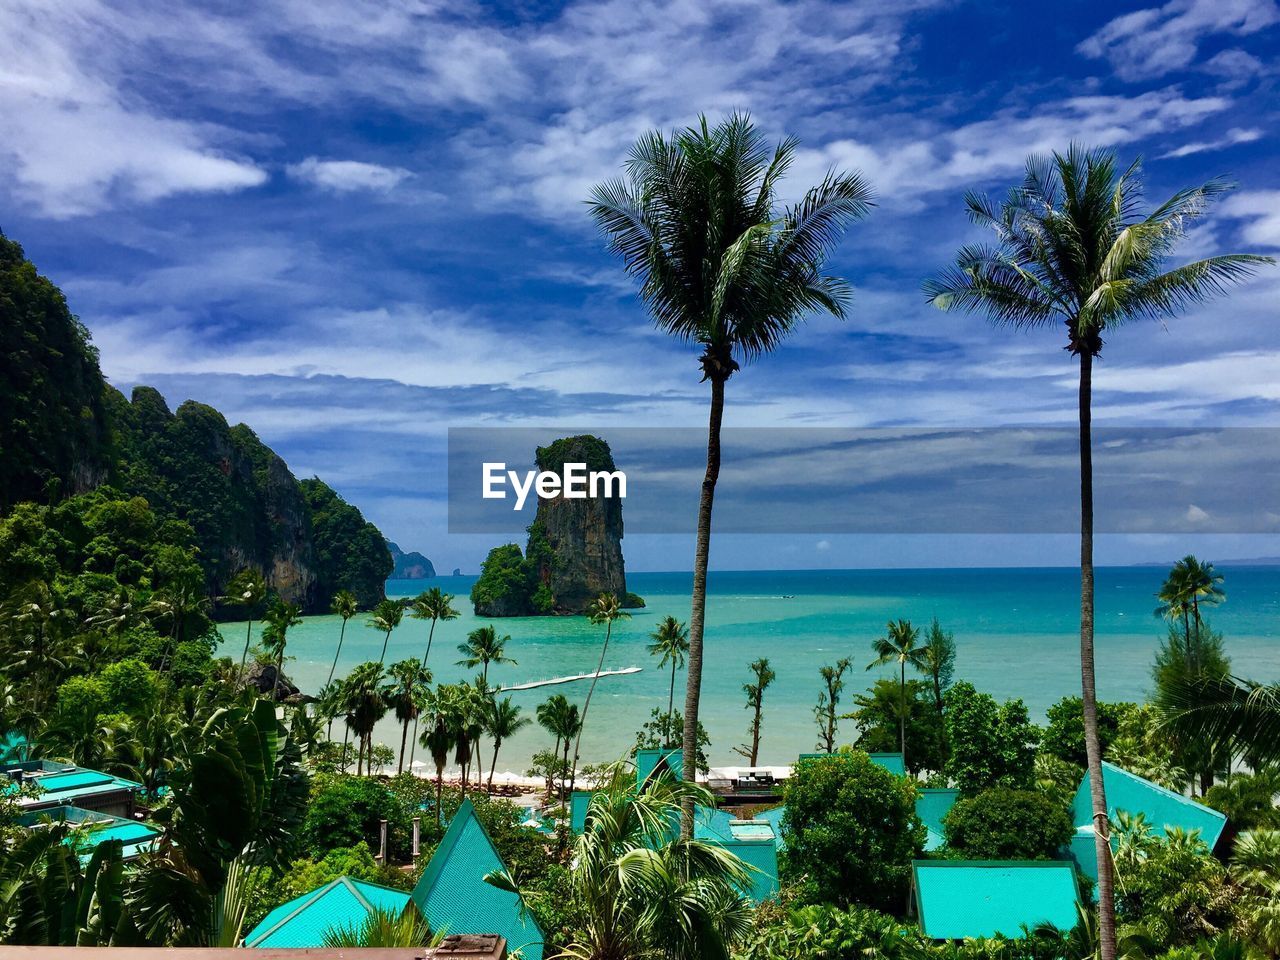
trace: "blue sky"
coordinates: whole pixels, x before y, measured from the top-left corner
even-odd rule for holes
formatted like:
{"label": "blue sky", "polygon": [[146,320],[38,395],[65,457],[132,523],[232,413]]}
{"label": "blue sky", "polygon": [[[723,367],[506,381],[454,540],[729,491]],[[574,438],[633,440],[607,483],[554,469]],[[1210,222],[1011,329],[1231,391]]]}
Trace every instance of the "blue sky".
{"label": "blue sky", "polygon": [[[1280,251],[1280,167],[1274,162],[1280,64],[1280,10],[1274,0],[1174,0],[1165,4],[741,1],[478,4],[416,0],[269,0],[256,4],[15,0],[0,7],[0,222],[61,286],[93,334],[112,382],[156,384],[174,405],[193,396],[252,426],[302,475],[321,474],[403,546],[423,550],[441,566],[474,570],[492,538],[445,534],[445,431],[451,426],[686,426],[704,423],[706,398],[691,351],[652,330],[627,278],[605,254],[580,204],[593,183],[614,173],[637,134],[743,108],[771,135],[796,134],[804,144],[790,180],[796,193],[831,167],[861,169],[880,196],[875,214],[852,231],[830,265],[858,287],[850,319],[811,321],[777,354],[730,382],[728,426],[983,426],[1068,423],[1073,415],[1073,371],[1055,334],[1015,335],[926,307],[919,284],[973,234],[959,204],[967,188],[1000,190],[1015,179],[1026,154],[1081,141],[1144,157],[1151,196],[1225,172],[1241,186],[1189,239],[1184,252]],[[1097,376],[1097,417],[1121,425],[1275,425],[1280,404],[1279,268],[1218,303],[1163,327],[1138,325],[1114,335]],[[1071,537],[822,537],[805,535],[726,539],[720,566],[1071,562]],[[1117,563],[1174,556],[1191,546],[1224,557],[1280,553],[1275,537],[1107,537],[1099,556]],[[681,536],[627,538],[633,568],[688,568],[691,551]]]}

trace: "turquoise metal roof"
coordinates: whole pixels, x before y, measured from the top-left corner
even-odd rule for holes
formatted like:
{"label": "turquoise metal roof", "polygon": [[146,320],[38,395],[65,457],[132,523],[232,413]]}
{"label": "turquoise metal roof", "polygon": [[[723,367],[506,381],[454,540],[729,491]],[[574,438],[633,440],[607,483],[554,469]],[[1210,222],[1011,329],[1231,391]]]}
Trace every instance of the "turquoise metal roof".
{"label": "turquoise metal roof", "polygon": [[[1143,815],[1154,831],[1163,834],[1174,828],[1199,832],[1201,838],[1212,850],[1225,828],[1227,818],[1224,814],[1185,796],[1160,786],[1112,764],[1104,761],[1102,765],[1109,817],[1114,820],[1119,812]],[[1067,851],[1082,872],[1096,880],[1097,866],[1095,839],[1093,829],[1090,775],[1087,770],[1073,800],[1072,815],[1076,830]]]}
{"label": "turquoise metal roof", "polygon": [[959,790],[948,788],[924,788],[919,791],[915,804],[915,812],[928,830],[924,849],[929,852],[945,847],[945,833],[942,821],[954,804],[959,794]]}
{"label": "turquoise metal roof", "polygon": [[[17,801],[19,807],[58,805],[76,806],[76,800],[127,790],[140,790],[142,784],[99,771],[43,760],[14,763],[5,765],[5,770],[20,770],[24,773],[23,785],[33,786],[40,791],[37,797],[20,797]],[[20,788],[16,782],[8,782],[3,788],[5,793],[16,793]]]}
{"label": "turquoise metal roof", "polygon": [[570,824],[572,832],[576,835],[584,833],[587,812],[594,792],[588,791],[575,791],[571,794],[570,803]]}
{"label": "turquoise metal roof", "polygon": [[957,939],[1002,936],[1016,937],[1021,935],[1024,927],[1033,927],[1046,922],[1065,930],[1073,929],[1078,921],[1078,894],[1073,865],[1064,861],[935,861],[914,861],[913,874],[917,910],[921,926],[927,936],[934,939]]}
{"label": "turquoise metal roof", "polygon": [[642,788],[660,764],[664,764],[672,776],[677,779],[682,779],[683,757],[682,750],[678,748],[667,748],[665,749],[649,749],[637,750],[635,759],[637,782],[637,787]]}
{"label": "turquoise metal roof", "polygon": [[400,914],[410,902],[409,893],[343,876],[274,909],[244,938],[245,947],[255,948],[318,948],[324,946],[324,936],[332,931],[359,927],[376,910]]}
{"label": "turquoise metal roof", "polygon": [[50,823],[64,823],[75,829],[65,842],[74,845],[82,860],[87,862],[96,846],[108,840],[120,840],[122,844],[122,857],[127,860],[136,857],[151,848],[161,831],[149,824],[70,806],[60,806],[21,814],[18,819],[20,825],[34,829]]}
{"label": "turquoise metal roof", "polygon": [[[1201,838],[1211,848],[1216,844],[1226,824],[1226,815],[1180,794],[1164,788],[1112,764],[1104,761],[1102,767],[1109,817],[1114,819],[1119,810],[1133,814],[1141,813],[1156,831],[1167,831],[1172,828],[1200,831]],[[1089,774],[1087,770],[1073,801],[1072,814],[1074,823],[1078,828],[1093,826]]]}
{"label": "turquoise metal roof", "polygon": [[484,881],[486,874],[506,869],[503,861],[476,815],[470,799],[463,801],[412,894],[412,899],[435,934],[497,934],[506,938],[509,951],[513,953],[518,949],[523,960],[542,960],[544,935],[518,895],[504,891]]}

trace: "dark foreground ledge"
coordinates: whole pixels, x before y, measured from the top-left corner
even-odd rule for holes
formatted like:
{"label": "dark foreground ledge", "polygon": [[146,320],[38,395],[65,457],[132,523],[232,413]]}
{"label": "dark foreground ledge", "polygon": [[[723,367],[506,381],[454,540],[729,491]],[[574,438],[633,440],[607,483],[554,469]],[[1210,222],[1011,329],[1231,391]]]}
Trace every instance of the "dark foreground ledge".
{"label": "dark foreground ledge", "polygon": [[435,948],[298,948],[292,949],[160,948],[0,946],[0,957],[4,960],[54,960],[58,958],[74,957],[78,960],[507,960],[506,943],[502,937],[490,935],[455,935],[446,937],[440,946]]}

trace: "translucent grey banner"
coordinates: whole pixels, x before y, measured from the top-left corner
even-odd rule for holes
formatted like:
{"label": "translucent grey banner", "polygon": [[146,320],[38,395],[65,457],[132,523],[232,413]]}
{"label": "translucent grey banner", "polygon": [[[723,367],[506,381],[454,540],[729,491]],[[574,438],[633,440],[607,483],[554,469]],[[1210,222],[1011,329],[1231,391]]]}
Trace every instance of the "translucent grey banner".
{"label": "translucent grey banner", "polygon": [[[1070,533],[1079,530],[1078,438],[1074,427],[943,429],[732,428],[723,430],[721,472],[715,499],[714,530],[727,533],[915,533],[1000,534]],[[1095,529],[1100,533],[1280,533],[1280,430],[1268,428],[1165,428],[1103,427],[1094,430]],[[561,437],[590,434],[606,439],[627,482],[623,513],[626,533],[692,533],[705,466],[706,434],[702,428],[452,428],[448,444],[448,532],[518,534],[534,520],[538,499],[533,487],[519,511],[511,477],[489,484],[508,496],[484,498],[485,464],[503,463],[523,486],[534,467],[535,449]]]}

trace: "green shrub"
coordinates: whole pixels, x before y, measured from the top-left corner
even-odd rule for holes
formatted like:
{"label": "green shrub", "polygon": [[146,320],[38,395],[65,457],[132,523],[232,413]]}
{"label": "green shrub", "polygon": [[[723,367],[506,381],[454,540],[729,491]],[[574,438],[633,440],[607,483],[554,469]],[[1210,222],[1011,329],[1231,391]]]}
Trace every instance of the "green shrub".
{"label": "green shrub", "polygon": [[969,859],[1053,859],[1070,840],[1074,831],[1068,809],[1052,797],[1042,792],[995,787],[969,798],[959,799],[943,820],[948,847]]}
{"label": "green shrub", "polygon": [[928,953],[929,944],[917,927],[902,924],[890,916],[864,907],[854,906],[844,909],[827,904],[810,905],[798,907],[771,907],[767,904],[756,911],[752,928],[733,955],[735,960],[862,960],[868,956],[886,960],[914,960]]}
{"label": "green shrub", "polygon": [[911,860],[921,852],[927,832],[914,812],[915,787],[873,763],[865,753],[845,750],[829,756],[801,760],[795,767],[785,789],[786,810],[781,826],[788,839],[781,866],[784,877],[798,886],[805,900],[816,903],[861,904],[897,912],[905,907]]}
{"label": "green shrub", "polygon": [[376,851],[379,846],[380,820],[387,819],[389,855],[394,859],[406,859],[411,850],[411,820],[416,811],[410,809],[381,782],[375,779],[342,774],[318,775],[313,781],[310,798],[301,830],[303,848],[310,857],[318,858],[337,848],[348,848],[363,842]]}
{"label": "green shrub", "polygon": [[131,658],[108,665],[98,675],[113,709],[135,715],[145,712],[154,704],[158,688],[158,675],[140,660]]}

